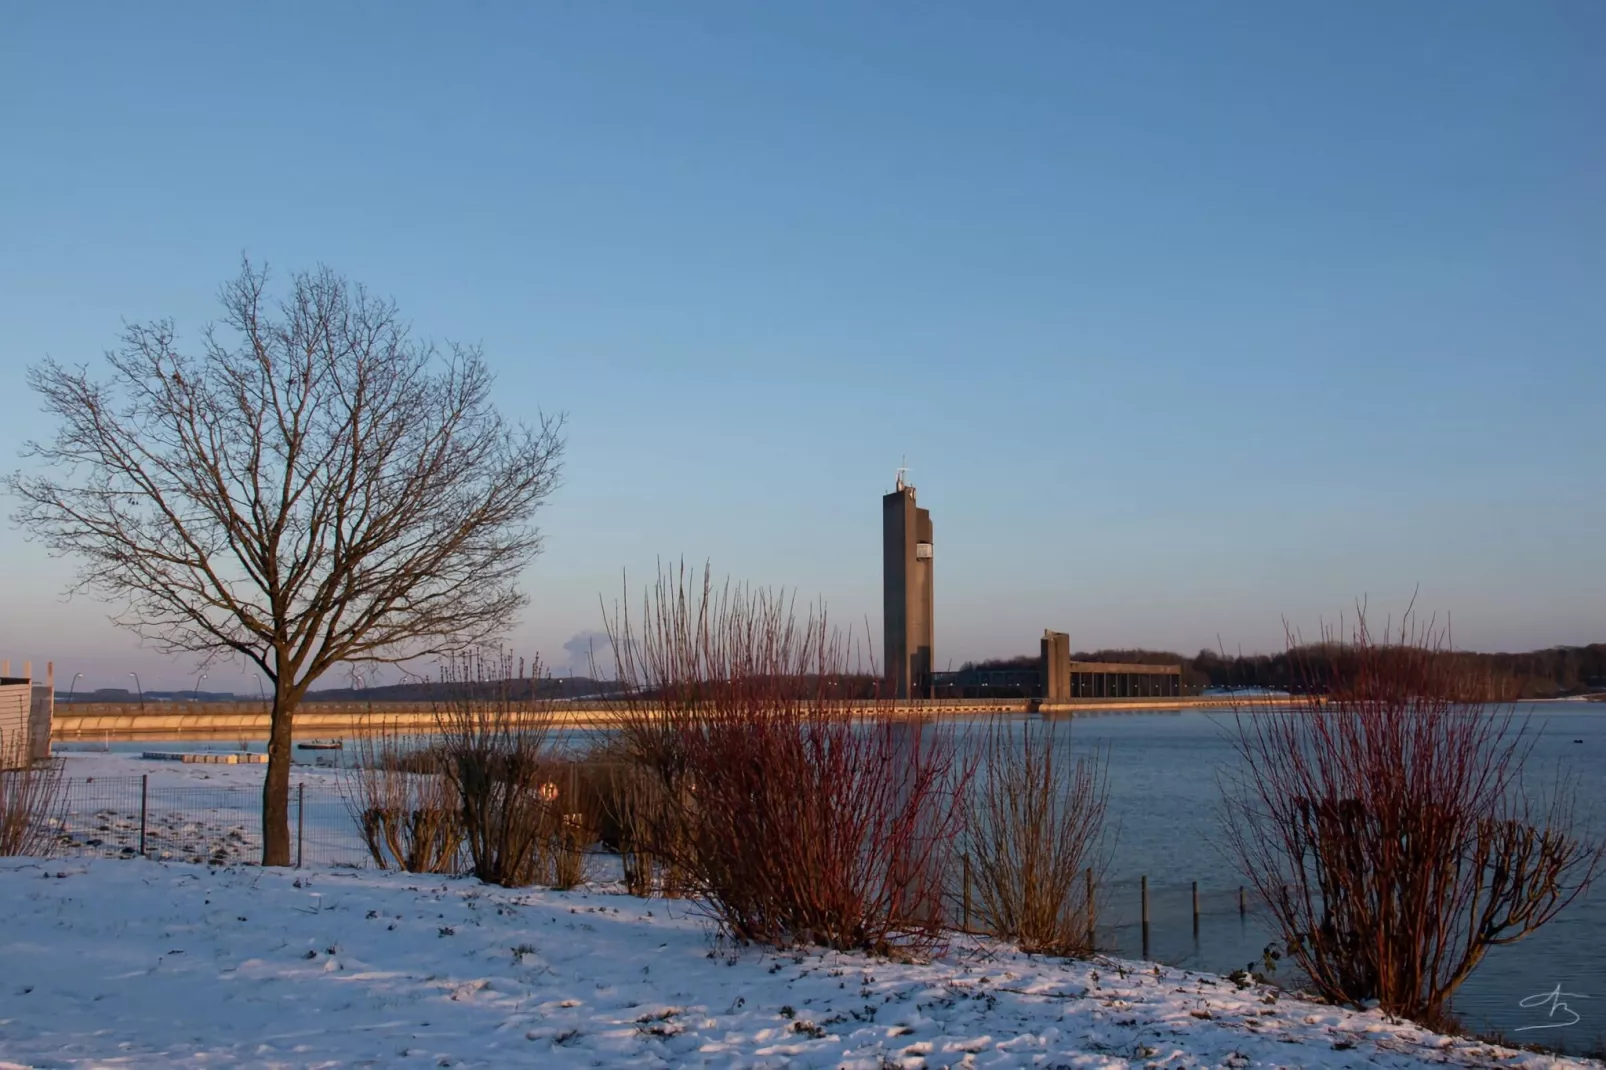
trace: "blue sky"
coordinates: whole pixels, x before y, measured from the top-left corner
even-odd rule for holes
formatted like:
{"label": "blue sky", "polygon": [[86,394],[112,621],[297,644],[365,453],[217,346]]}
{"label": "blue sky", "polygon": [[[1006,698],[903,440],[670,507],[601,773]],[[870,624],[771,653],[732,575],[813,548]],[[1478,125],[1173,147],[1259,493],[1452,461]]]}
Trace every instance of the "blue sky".
{"label": "blue sky", "polygon": [[[0,21],[0,462],[48,430],[21,378],[40,357],[95,362],[126,320],[172,316],[193,339],[243,252],[283,272],[324,263],[395,298],[421,335],[483,343],[509,416],[569,413],[567,480],[543,519],[549,548],[527,576],[533,602],[513,644],[563,664],[564,642],[599,625],[598,600],[665,557],[711,558],[718,571],[823,597],[837,620],[880,633],[879,501],[903,455],[937,527],[937,662],[1033,650],[1044,626],[1069,631],[1074,646],[1276,648],[1284,617],[1308,629],[1367,594],[1375,607],[1423,606],[1452,614],[1460,646],[1513,649],[1606,639],[1606,129],[1606,8],[1596,3],[822,4],[6,5]],[[5,525],[0,657],[53,659],[84,686],[181,685],[194,677],[111,628],[104,605],[59,597],[71,571]],[[222,668],[207,688],[255,690],[240,670]]]}

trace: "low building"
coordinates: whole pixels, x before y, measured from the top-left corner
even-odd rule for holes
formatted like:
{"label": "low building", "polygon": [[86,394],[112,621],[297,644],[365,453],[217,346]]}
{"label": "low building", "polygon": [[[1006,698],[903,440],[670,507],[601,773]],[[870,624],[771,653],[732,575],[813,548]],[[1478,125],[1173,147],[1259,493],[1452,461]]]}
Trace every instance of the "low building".
{"label": "low building", "polygon": [[31,663],[24,663],[22,676],[11,676],[9,662],[0,662],[0,767],[10,767],[29,760],[41,760],[49,757],[54,700],[53,664],[47,666],[47,680],[37,685],[32,678]]}

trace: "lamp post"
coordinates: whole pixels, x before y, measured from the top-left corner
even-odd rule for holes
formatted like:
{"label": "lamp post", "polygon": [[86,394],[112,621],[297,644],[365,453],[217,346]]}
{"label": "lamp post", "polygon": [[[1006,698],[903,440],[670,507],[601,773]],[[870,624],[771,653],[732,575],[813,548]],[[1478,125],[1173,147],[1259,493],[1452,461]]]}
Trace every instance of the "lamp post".
{"label": "lamp post", "polygon": [[75,673],[69,687],[69,693],[66,701],[71,702],[77,679],[82,677],[84,673],[78,672],[80,673]]}
{"label": "lamp post", "polygon": [[206,679],[208,674],[204,673],[201,673],[198,678],[194,689],[192,692],[192,702],[197,701],[198,699],[198,693],[200,684]]}
{"label": "lamp post", "polygon": [[132,671],[128,674],[134,678],[139,698],[140,710],[143,715],[144,712],[144,704],[142,687],[139,680],[137,673]]}

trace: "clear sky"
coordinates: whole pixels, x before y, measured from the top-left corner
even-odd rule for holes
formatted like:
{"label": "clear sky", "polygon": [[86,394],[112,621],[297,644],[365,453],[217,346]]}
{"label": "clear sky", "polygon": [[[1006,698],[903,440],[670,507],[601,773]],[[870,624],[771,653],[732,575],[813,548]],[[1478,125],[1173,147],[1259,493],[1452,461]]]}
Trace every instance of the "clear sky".
{"label": "clear sky", "polygon": [[[1406,4],[1165,3],[5,4],[0,13],[0,464],[48,429],[21,380],[32,361],[97,362],[126,320],[172,316],[193,339],[243,252],[283,272],[324,263],[395,298],[421,335],[484,343],[506,414],[569,413],[567,481],[544,516],[549,548],[527,576],[533,601],[513,645],[565,665],[564,644],[599,625],[598,596],[680,554],[738,577],[824,597],[837,620],[880,633],[879,501],[903,455],[936,526],[937,662],[1032,651],[1044,626],[1069,631],[1074,646],[1277,648],[1284,616],[1309,630],[1361,597],[1397,610],[1420,584],[1420,605],[1453,615],[1459,645],[1512,650],[1606,638],[1606,4],[1425,2]],[[50,659],[80,686],[182,686],[194,676],[113,630],[100,603],[59,598],[70,573],[6,523],[0,534],[0,657]],[[207,689],[254,691],[239,668],[213,668]]]}

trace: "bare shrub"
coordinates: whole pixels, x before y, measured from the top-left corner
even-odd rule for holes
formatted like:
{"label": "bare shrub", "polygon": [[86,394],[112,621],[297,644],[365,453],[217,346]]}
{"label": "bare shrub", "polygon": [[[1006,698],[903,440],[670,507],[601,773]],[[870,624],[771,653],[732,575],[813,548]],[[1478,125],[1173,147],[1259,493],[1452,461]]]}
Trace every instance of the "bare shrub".
{"label": "bare shrub", "polygon": [[55,829],[59,826],[65,801],[65,784],[60,760],[31,760],[25,733],[8,740],[0,733],[0,856],[48,857],[55,845]]}
{"label": "bare shrub", "polygon": [[660,765],[642,755],[657,748],[634,735],[612,732],[587,752],[582,763],[582,806],[594,824],[600,844],[620,856],[627,892],[642,897],[657,895],[678,897],[686,881],[673,863],[673,852],[661,854],[661,843],[677,840]]}
{"label": "bare shrub", "polygon": [[1018,729],[1007,719],[998,718],[987,733],[967,823],[967,853],[984,923],[991,934],[1017,943],[1025,952],[1068,956],[1092,953],[1092,905],[1088,900],[1089,870],[1096,883],[1108,859],[1103,849],[1108,790],[1107,768],[1099,753],[1070,756],[1068,731],[1052,721],[1020,721]]}
{"label": "bare shrub", "polygon": [[1488,682],[1452,658],[1446,629],[1406,619],[1377,638],[1368,630],[1363,606],[1352,634],[1324,633],[1321,670],[1302,664],[1311,696],[1291,707],[1238,711],[1235,740],[1243,762],[1225,781],[1229,840],[1242,868],[1280,926],[1288,955],[1325,997],[1347,1001],[1377,1000],[1387,1012],[1431,1022],[1492,946],[1515,942],[1551,920],[1590,884],[1602,859],[1602,846],[1579,831],[1568,777],[1543,794],[1524,782],[1524,768],[1537,734],[1513,706],[1484,704]]}
{"label": "bare shrub", "polygon": [[653,830],[666,824],[662,789],[658,780],[646,769],[624,762],[612,762],[600,767],[604,777],[601,794],[602,842],[617,851],[621,860],[625,885],[629,894],[644,897],[651,896],[657,888],[664,861],[653,852]]}
{"label": "bare shrub", "polygon": [[586,880],[586,848],[595,838],[585,820],[584,812],[559,809],[548,811],[555,815],[554,827],[550,830],[546,855],[549,860],[549,874],[543,882],[558,890],[568,890],[578,886]]}
{"label": "bare shrub", "polygon": [[514,676],[513,658],[501,651],[457,656],[443,665],[435,713],[444,759],[442,770],[459,802],[462,831],[473,874],[484,882],[512,887],[538,883],[551,872],[554,825],[556,760],[548,745],[552,716],[550,702],[537,698],[538,663],[530,677]]}
{"label": "bare shrub", "polygon": [[845,687],[859,679],[846,671],[850,641],[830,629],[823,611],[811,611],[800,620],[786,595],[726,586],[716,592],[706,569],[700,590],[689,588],[684,568],[676,575],[663,573],[645,599],[639,628],[617,610],[607,623],[625,696],[618,729],[622,745],[657,779],[661,810],[645,821],[651,852],[681,874],[691,895],[736,939],[780,945],[800,943],[869,951],[924,950],[938,942],[945,920],[941,883],[961,817],[954,800],[971,768],[959,760],[951,731],[886,717],[885,703],[844,700]]}
{"label": "bare shrub", "polygon": [[370,724],[355,740],[355,765],[344,770],[341,780],[342,795],[378,868],[431,873],[457,873],[461,868],[463,838],[461,805],[453,782],[444,769],[444,756],[438,748],[421,748],[411,744],[408,736],[393,723]]}

